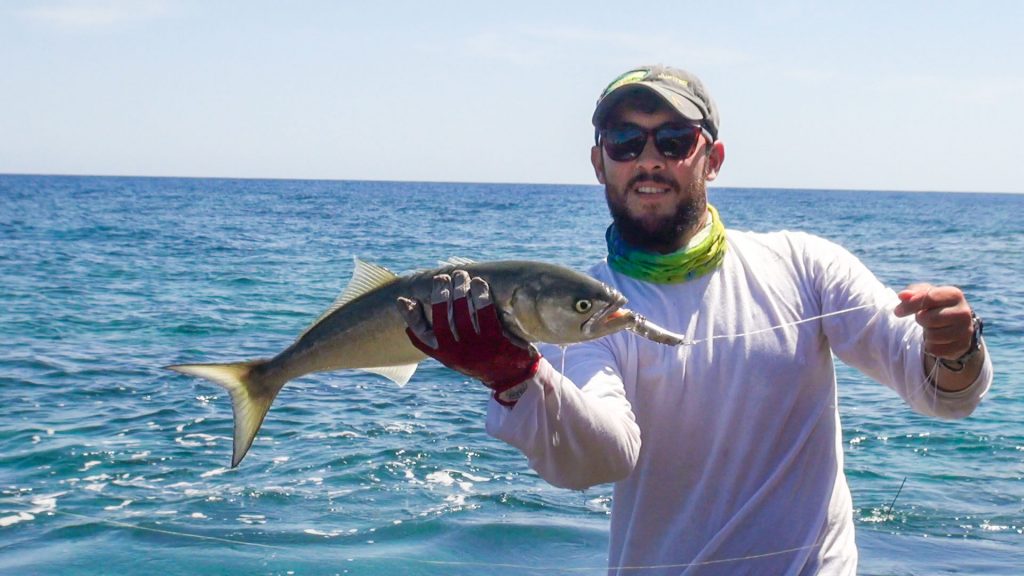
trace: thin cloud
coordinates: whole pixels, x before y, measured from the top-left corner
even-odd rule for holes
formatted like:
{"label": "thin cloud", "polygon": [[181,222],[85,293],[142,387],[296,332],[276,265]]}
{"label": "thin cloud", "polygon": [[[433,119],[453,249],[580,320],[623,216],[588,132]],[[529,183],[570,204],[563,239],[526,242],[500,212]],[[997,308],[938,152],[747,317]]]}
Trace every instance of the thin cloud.
{"label": "thin cloud", "polygon": [[155,20],[166,17],[170,11],[168,3],[161,0],[94,0],[90,1],[71,1],[53,2],[28,8],[21,12],[22,17],[31,21],[63,29],[90,29],[107,28],[121,25]]}
{"label": "thin cloud", "polygon": [[485,58],[522,67],[533,66],[554,61],[577,61],[590,58],[593,54],[607,52],[611,46],[621,60],[636,64],[655,64],[650,55],[662,55],[685,54],[691,67],[696,63],[705,67],[735,65],[751,61],[751,55],[738,50],[710,45],[697,46],[694,42],[664,34],[616,32],[590,29],[582,27],[531,27],[506,30],[482,30],[463,39],[462,48]]}

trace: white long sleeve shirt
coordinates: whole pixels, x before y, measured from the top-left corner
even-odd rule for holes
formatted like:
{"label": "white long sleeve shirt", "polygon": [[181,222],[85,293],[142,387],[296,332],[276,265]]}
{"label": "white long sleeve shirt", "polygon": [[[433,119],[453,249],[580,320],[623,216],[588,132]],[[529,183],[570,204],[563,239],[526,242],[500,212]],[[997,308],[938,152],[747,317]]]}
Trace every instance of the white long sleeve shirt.
{"label": "white long sleeve shirt", "polygon": [[[532,467],[550,484],[577,489],[615,480],[609,554],[609,574],[809,574],[854,575],[857,561],[850,494],[843,470],[842,441],[832,354],[897,392],[916,412],[946,418],[970,415],[992,382],[992,367],[988,360],[974,385],[956,394],[938,391],[923,374],[921,328],[910,318],[898,318],[891,312],[899,299],[847,251],[827,240],[800,233],[761,234],[729,230],[727,254],[719,270],[687,283],[664,285],[647,283],[613,272],[602,262],[590,274],[620,290],[629,300],[628,307],[660,326],[696,340],[718,337],[691,346],[667,347],[625,332],[568,348],[563,377],[546,361],[513,410],[490,401],[487,431],[522,450]],[[778,329],[771,328],[864,305],[871,307]],[[557,365],[561,352],[556,347],[544,352]]]}

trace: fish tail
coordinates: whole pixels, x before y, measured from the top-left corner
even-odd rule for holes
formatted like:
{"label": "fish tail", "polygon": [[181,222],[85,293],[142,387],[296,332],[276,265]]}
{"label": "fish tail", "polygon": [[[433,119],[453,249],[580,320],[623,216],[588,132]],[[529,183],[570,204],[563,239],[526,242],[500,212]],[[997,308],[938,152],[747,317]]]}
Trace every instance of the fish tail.
{"label": "fish tail", "polygon": [[262,369],[270,360],[258,359],[248,361],[226,364],[193,364],[168,366],[165,368],[181,373],[204,378],[220,385],[229,392],[232,401],[234,417],[234,428],[232,468],[236,467],[247,453],[275,397],[286,381],[270,376],[269,371]]}

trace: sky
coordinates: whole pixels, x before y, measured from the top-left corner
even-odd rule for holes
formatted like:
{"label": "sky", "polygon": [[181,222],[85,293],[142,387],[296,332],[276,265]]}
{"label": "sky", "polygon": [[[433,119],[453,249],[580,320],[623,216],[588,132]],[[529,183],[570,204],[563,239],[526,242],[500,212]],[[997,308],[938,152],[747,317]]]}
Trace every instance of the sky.
{"label": "sky", "polygon": [[260,178],[597,184],[588,158],[593,135],[590,119],[598,93],[618,74],[640,64],[663,64],[687,69],[701,77],[719,106],[727,159],[715,186],[1024,193],[1024,3],[1018,0],[932,1],[619,1],[402,1],[0,0],[0,173],[136,175]]}

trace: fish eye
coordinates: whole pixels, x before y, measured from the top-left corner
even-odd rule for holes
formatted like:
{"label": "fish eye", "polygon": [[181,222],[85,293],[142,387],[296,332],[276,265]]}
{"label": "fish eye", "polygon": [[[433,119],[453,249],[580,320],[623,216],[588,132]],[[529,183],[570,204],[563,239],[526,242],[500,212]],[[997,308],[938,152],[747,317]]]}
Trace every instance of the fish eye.
{"label": "fish eye", "polygon": [[575,310],[580,313],[584,313],[589,312],[593,307],[593,303],[589,300],[585,299],[581,299],[576,301],[575,306]]}

